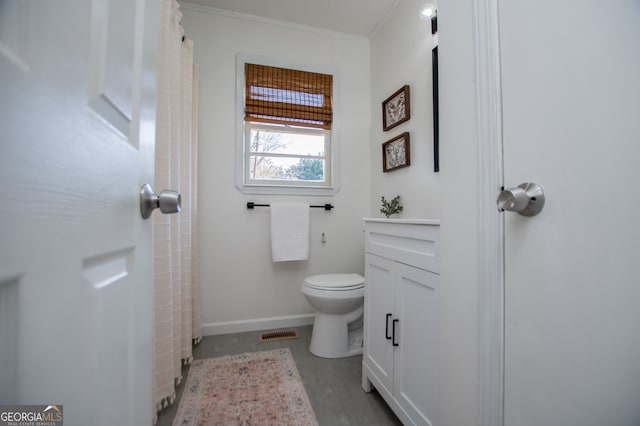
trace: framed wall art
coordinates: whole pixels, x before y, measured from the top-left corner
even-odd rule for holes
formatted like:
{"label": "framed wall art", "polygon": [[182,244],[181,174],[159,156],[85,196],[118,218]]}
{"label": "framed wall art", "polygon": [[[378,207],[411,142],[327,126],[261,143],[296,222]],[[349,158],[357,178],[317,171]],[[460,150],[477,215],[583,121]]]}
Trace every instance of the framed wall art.
{"label": "framed wall art", "polygon": [[387,131],[410,119],[410,90],[408,85],[404,86],[382,102],[383,122],[383,130]]}
{"label": "framed wall art", "polygon": [[382,144],[382,152],[383,172],[386,172],[405,167],[410,166],[410,138],[408,132],[405,132],[400,135]]}

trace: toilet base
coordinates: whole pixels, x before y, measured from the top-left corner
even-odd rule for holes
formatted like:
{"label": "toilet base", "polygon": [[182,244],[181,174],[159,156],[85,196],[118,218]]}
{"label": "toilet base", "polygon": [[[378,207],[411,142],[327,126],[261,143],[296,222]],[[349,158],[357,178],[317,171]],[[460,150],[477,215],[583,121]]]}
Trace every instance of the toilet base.
{"label": "toilet base", "polygon": [[313,327],[310,347],[310,351],[313,355],[324,358],[343,358],[352,356],[361,355],[363,351],[362,344],[363,329],[358,320],[354,321],[360,325],[356,328],[350,329],[350,324],[347,320],[346,316],[336,315],[328,315],[317,313],[315,318]]}

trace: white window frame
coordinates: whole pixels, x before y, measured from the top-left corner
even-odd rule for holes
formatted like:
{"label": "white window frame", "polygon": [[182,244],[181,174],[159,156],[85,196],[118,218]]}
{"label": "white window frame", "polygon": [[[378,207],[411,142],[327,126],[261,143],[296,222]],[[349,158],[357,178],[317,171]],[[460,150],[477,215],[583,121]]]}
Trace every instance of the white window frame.
{"label": "white window frame", "polygon": [[[304,195],[321,196],[328,196],[336,194],[339,190],[339,161],[338,132],[339,124],[338,77],[337,72],[276,61],[261,57],[246,55],[238,55],[236,63],[237,67],[236,103],[236,187],[244,194]],[[279,180],[270,181],[249,179],[249,151],[248,127],[253,126],[259,127],[260,123],[253,123],[249,126],[245,126],[244,114],[245,94],[245,63],[250,63],[333,75],[333,120],[330,132],[319,128],[318,131],[329,133],[328,142],[325,146],[326,168],[326,182],[287,181]]]}
{"label": "white window frame", "polygon": [[[306,128],[250,122],[244,122],[244,128],[245,132],[244,139],[244,182],[249,185],[290,186],[300,187],[305,186],[326,188],[331,186],[331,132],[327,130],[315,128]],[[277,180],[251,179],[249,165],[252,154],[262,155],[268,157],[322,159],[325,163],[324,174],[324,180],[320,181]],[[285,154],[265,152],[253,152],[250,150],[251,140],[250,134],[253,129],[266,130],[275,130],[279,133],[285,133],[307,135],[318,135],[324,137],[324,156]]]}

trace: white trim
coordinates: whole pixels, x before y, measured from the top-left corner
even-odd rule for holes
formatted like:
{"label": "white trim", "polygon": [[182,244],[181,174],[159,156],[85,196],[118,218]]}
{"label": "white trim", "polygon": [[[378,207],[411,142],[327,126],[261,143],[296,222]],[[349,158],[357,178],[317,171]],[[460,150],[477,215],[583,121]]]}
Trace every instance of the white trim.
{"label": "white trim", "polygon": [[372,40],[383,25],[388,21],[391,16],[393,12],[399,4],[401,0],[393,0],[392,4],[390,5],[385,13],[378,23],[376,25],[369,35],[369,40]]}
{"label": "white trim", "polygon": [[220,335],[233,333],[257,331],[293,327],[312,325],[315,318],[315,314],[302,314],[300,315],[295,315],[263,318],[202,324],[201,331],[203,336]]}
{"label": "white trim", "polygon": [[[340,159],[339,150],[340,138],[340,79],[339,72],[335,70],[292,63],[256,55],[237,54],[236,61],[236,152],[235,183],[238,190],[244,194],[300,195],[309,196],[333,196],[340,190]],[[244,66],[247,62],[252,63],[319,73],[329,74],[333,76],[333,119],[331,129],[331,136],[330,159],[331,169],[330,173],[331,179],[331,186],[301,186],[259,185],[245,184],[244,179],[245,174],[244,143],[245,132],[244,119],[245,86],[244,77]]]}
{"label": "white trim", "polygon": [[502,144],[502,103],[498,0],[475,0],[474,4],[476,79],[476,105],[478,140],[478,192],[479,196],[478,227],[479,231],[478,290],[478,386],[479,426],[502,426],[504,422],[504,227],[503,214],[498,211],[496,203],[497,196],[503,183]]}

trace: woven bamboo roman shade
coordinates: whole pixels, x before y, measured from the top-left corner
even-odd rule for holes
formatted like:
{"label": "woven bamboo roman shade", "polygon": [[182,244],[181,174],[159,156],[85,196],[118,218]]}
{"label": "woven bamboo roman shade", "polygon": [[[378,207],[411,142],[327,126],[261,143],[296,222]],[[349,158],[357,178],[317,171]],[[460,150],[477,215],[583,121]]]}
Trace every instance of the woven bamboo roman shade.
{"label": "woven bamboo roman shade", "polygon": [[281,124],[330,129],[332,121],[332,89],[333,75],[323,74],[268,66],[245,63],[245,121]]}

